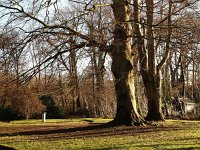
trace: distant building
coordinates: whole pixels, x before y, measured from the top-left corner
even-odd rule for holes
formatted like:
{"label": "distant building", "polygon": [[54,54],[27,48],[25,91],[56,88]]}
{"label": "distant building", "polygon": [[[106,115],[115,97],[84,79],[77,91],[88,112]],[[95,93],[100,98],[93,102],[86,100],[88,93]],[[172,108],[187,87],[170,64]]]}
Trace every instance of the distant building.
{"label": "distant building", "polygon": [[194,102],[188,98],[179,98],[179,100],[183,102],[184,106],[184,111],[186,115],[189,114],[196,115],[196,106],[197,106],[195,102]]}
{"label": "distant building", "polygon": [[188,118],[192,117],[192,118],[196,116],[197,112],[196,114],[197,106],[197,104],[188,98],[180,98],[176,97],[175,99],[174,97],[172,98],[171,107],[168,107],[168,112],[170,116],[175,117],[190,117]]}

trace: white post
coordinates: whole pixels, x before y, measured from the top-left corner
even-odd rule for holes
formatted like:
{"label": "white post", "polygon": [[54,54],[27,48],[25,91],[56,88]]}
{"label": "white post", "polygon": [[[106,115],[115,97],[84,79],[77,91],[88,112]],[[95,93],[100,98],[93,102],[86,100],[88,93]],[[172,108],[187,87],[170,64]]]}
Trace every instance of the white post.
{"label": "white post", "polygon": [[42,115],[42,118],[43,122],[46,122],[46,113],[45,111]]}

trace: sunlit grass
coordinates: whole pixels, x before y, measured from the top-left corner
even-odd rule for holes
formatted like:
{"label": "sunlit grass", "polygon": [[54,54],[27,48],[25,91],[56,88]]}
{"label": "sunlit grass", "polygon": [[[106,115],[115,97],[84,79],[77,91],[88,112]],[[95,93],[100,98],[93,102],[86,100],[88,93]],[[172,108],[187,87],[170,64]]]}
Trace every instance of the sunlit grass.
{"label": "sunlit grass", "polygon": [[105,123],[110,121],[113,119],[109,119],[95,118],[73,118],[71,119],[46,119],[46,122],[43,122],[42,119],[36,119],[38,120],[33,119],[25,120],[19,120],[7,122],[0,122],[0,127],[2,126],[6,126],[23,125],[50,125],[54,124],[58,125],[78,123],[88,122],[95,123]]}
{"label": "sunlit grass", "polygon": [[[112,136],[105,136],[84,138],[64,139],[37,139],[37,137],[32,140],[28,139],[30,135],[22,136],[0,137],[0,144],[8,146],[13,147],[19,150],[36,150],[34,149],[43,150],[62,150],[75,149],[79,150],[92,149],[121,149],[144,150],[169,150],[173,149],[180,150],[185,149],[189,150],[200,149],[200,121],[191,121],[167,120],[169,121],[159,123],[155,123],[155,125],[167,127],[177,127],[175,128],[171,128],[168,130],[162,130],[154,132],[142,132],[136,133],[132,135],[128,135],[124,134],[119,136],[117,132]],[[69,123],[76,123],[74,124],[86,122],[97,123],[102,123],[110,121],[109,119],[104,120],[104,119],[79,118],[78,118],[74,119],[60,120],[49,120],[45,123],[44,123],[39,120],[18,121],[14,121],[9,124],[22,125],[31,125],[35,124],[39,125],[44,124],[52,124],[57,123],[61,125],[65,125]],[[6,123],[0,123],[0,127],[2,124],[6,125]]]}

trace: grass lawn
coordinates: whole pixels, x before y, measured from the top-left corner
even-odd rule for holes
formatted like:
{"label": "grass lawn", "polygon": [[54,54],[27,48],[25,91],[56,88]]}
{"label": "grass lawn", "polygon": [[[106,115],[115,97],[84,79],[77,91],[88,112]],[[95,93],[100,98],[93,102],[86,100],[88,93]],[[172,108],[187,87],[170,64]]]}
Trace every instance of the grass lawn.
{"label": "grass lawn", "polygon": [[48,120],[44,123],[39,120],[34,120],[14,121],[7,123],[0,122],[0,144],[5,146],[12,147],[18,150],[51,150],[84,149],[82,150],[89,149],[122,149],[145,150],[163,150],[170,149],[181,150],[189,150],[200,149],[200,121],[169,120],[162,122],[155,123],[151,125],[147,125],[140,127],[131,127],[123,126],[115,127],[101,126],[107,122],[111,120],[105,119],[78,118],[76,119],[54,120]]}

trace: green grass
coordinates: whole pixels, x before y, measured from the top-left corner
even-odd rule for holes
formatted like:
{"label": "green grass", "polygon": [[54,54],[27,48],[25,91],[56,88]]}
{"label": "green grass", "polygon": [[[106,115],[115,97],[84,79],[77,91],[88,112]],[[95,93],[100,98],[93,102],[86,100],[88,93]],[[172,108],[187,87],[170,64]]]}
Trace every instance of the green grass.
{"label": "green grass", "polygon": [[47,119],[46,122],[44,122],[41,120],[30,119],[28,120],[19,120],[8,122],[10,123],[4,122],[0,122],[0,127],[10,126],[14,126],[31,125],[48,125],[46,126],[51,125],[63,125],[76,124],[85,122],[98,123],[105,123],[109,121],[111,121],[111,119],[94,118],[74,118],[70,119]]}
{"label": "green grass", "polygon": [[[200,149],[200,121],[177,121],[169,120],[163,123],[155,123],[159,127],[169,127],[169,129],[161,130],[153,132],[154,131],[148,132],[143,132],[141,127],[139,130],[140,132],[131,135],[125,134],[119,136],[117,132],[111,136],[107,136],[91,137],[87,138],[83,136],[82,138],[65,139],[61,138],[53,139],[54,138],[41,139],[36,137],[31,139],[31,135],[16,136],[12,136],[0,137],[0,145],[4,145],[6,146],[13,147],[19,150],[56,150],[75,149],[79,150],[79,149],[83,150],[88,149],[100,149],[104,150],[111,149],[122,149],[145,150],[169,150],[173,149],[178,150],[191,150]],[[48,120],[45,124],[39,120],[18,121],[14,121],[10,123],[0,123],[0,127],[6,126],[11,127],[27,125],[53,125],[57,124],[61,126],[71,124],[78,124],[83,122],[102,123],[108,122],[110,120],[103,119],[79,118],[75,119],[59,120]]]}

